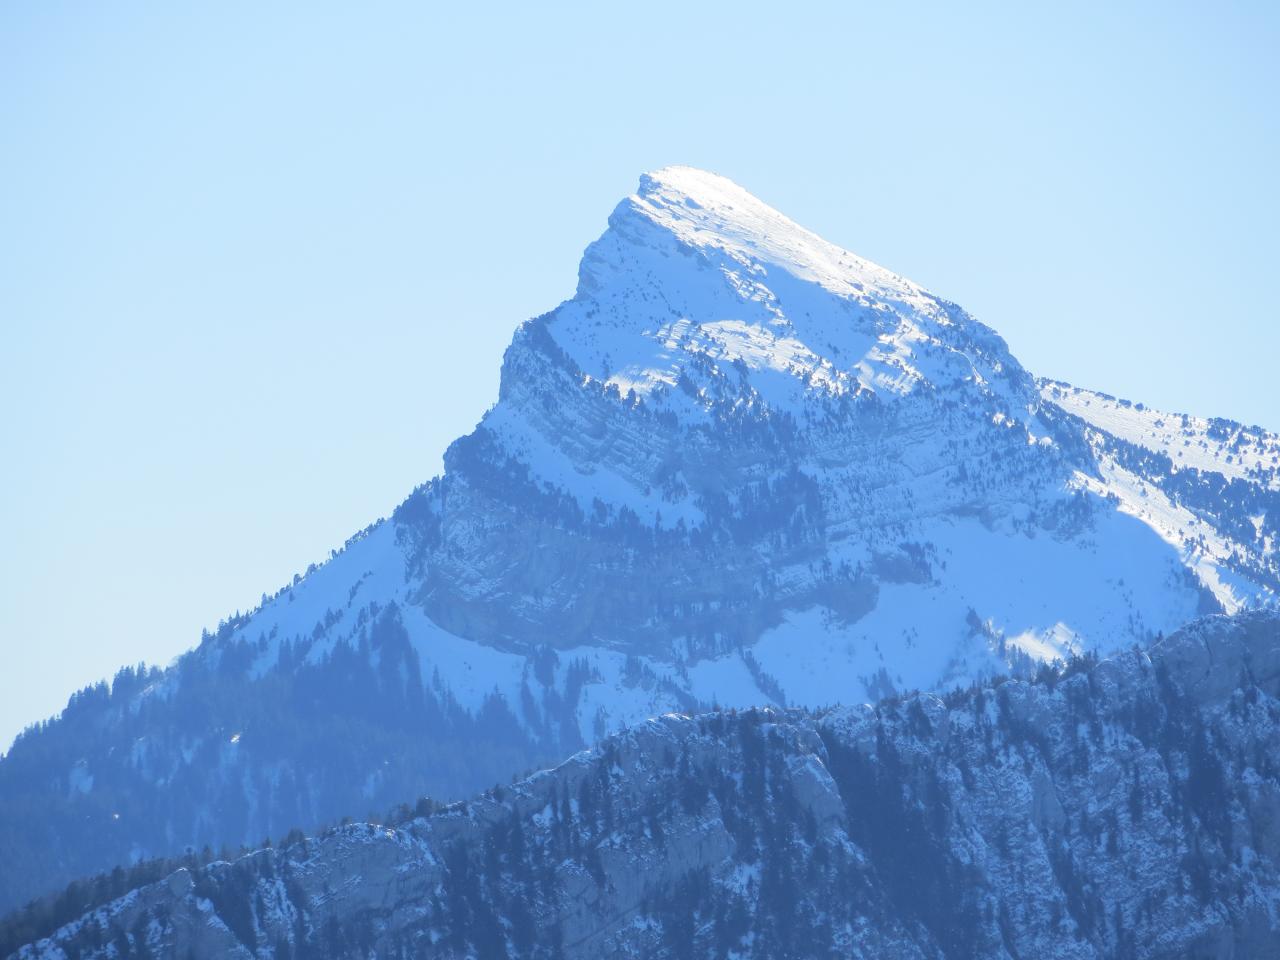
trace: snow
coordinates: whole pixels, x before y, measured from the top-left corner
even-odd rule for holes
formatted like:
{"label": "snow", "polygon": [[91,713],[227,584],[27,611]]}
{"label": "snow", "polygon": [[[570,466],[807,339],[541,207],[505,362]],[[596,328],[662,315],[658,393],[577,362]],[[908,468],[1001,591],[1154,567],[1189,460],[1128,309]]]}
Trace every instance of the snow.
{"label": "snow", "polygon": [[1228,613],[1237,612],[1260,595],[1257,585],[1230,570],[1226,563],[1235,548],[1211,526],[1189,510],[1173,503],[1163,492],[1120,467],[1113,458],[1104,454],[1099,457],[1100,478],[1079,475],[1080,484],[1099,494],[1116,496],[1121,514],[1133,517],[1177,551],[1182,563],[1194,571],[1200,582],[1209,590]]}
{"label": "snow", "polygon": [[727,178],[687,166],[670,166],[642,176],[639,192],[628,201],[639,211],[689,245],[697,247],[711,246],[727,251],[746,266],[755,263],[776,267],[837,294],[859,297],[868,296],[880,302],[913,310],[929,307],[931,300],[922,288],[884,268],[825,241],[767,205]]}
{"label": "snow", "polygon": [[1072,655],[1081,652],[1083,645],[1080,641],[1078,634],[1064,623],[1059,622],[1042,631],[1028,630],[1008,638],[1008,642],[1036,660],[1046,662],[1068,659]]}
{"label": "snow", "polygon": [[[254,663],[251,675],[258,678],[277,663],[280,640],[297,641],[311,636],[317,624],[322,623],[331,611],[339,617],[330,633],[338,636],[353,613],[373,602],[384,605],[404,595],[404,555],[395,538],[394,524],[383,521],[328,562],[320,565],[294,585],[286,588],[257,611],[247,623],[232,635],[234,641],[258,642],[259,638],[266,639],[266,648]],[[331,649],[332,641],[313,646],[309,654],[315,662]]]}
{"label": "snow", "polygon": [[510,407],[498,406],[485,417],[484,428],[496,437],[504,450],[529,468],[539,480],[571,495],[586,515],[591,515],[595,501],[599,500],[614,507],[630,509],[648,525],[657,525],[670,529],[682,521],[688,526],[700,523],[704,516],[689,498],[671,499],[663,496],[660,490],[642,488],[632,479],[584,457],[575,457]]}
{"label": "snow", "polygon": [[[736,363],[745,364],[750,385],[770,407],[795,414],[803,411],[811,394],[839,395],[864,389],[905,396],[925,383],[946,384],[966,378],[977,388],[1026,413],[1028,399],[1009,387],[1006,374],[1018,369],[995,334],[908,280],[822,240],[722,177],[675,166],[642,177],[640,192],[623,202],[610,219],[610,229],[585,253],[577,296],[556,310],[550,327],[558,343],[588,375],[643,397],[673,386],[683,377],[701,387],[699,396],[714,397],[723,384],[738,382]],[[663,400],[688,416],[697,414],[676,392]]]}
{"label": "snow", "polygon": [[757,685],[741,654],[733,653],[718,658],[702,660],[686,669],[690,691],[702,702],[728,708],[742,709],[767,703],[770,699]]}
{"label": "snow", "polygon": [[69,796],[79,793],[88,794],[93,790],[94,776],[88,769],[87,763],[83,760],[74,763],[68,772]]}
{"label": "snow", "polygon": [[1145,406],[1054,381],[1042,381],[1041,390],[1045,398],[1103,431],[1128,442],[1170,456],[1175,469],[1190,468],[1223,475],[1229,479],[1257,480],[1262,474],[1269,489],[1280,489],[1280,436],[1259,429],[1221,422],[1233,440],[1219,439],[1211,435],[1212,421],[1199,417],[1166,413]]}
{"label": "snow", "polygon": [[437,670],[445,686],[463,708],[474,713],[479,711],[488,697],[496,691],[515,713],[519,710],[520,698],[519,693],[527,660],[523,655],[503,651],[495,647],[458,637],[442,629],[427,617],[419,606],[407,604],[401,608],[402,619],[411,642],[421,658],[424,684],[430,685]]}

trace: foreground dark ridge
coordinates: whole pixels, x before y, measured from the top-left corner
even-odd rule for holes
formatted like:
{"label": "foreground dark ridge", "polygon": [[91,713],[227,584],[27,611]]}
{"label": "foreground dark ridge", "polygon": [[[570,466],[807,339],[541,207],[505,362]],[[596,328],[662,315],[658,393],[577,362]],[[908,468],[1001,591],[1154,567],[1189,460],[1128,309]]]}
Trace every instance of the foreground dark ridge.
{"label": "foreground dark ridge", "polygon": [[1200,620],[1151,648],[1046,671],[1034,681],[994,681],[944,698],[922,695],[818,713],[761,711],[662,718],[613,737],[550,771],[396,828],[363,824],[171,876],[120,898],[17,953],[21,957],[195,956],[199,957],[394,956],[475,957],[1232,957],[1273,955],[1280,943],[1280,823],[1280,616],[1257,613]]}

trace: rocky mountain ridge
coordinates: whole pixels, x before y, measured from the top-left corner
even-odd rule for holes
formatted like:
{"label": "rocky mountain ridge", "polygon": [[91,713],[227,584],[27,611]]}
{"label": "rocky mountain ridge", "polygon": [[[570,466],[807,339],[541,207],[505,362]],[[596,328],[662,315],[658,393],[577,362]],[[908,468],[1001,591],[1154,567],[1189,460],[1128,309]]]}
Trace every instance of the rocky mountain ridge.
{"label": "rocky mountain ridge", "polygon": [[1149,958],[1262,956],[1280,939],[1280,831],[1280,616],[1247,614],[1203,619],[1150,648],[1043,670],[1035,680],[994,680],[940,697],[926,694],[822,711],[752,711],[649,720],[550,770],[435,813],[390,825],[357,824],[170,876],[103,905],[15,955],[20,958],[159,957],[614,957]]}

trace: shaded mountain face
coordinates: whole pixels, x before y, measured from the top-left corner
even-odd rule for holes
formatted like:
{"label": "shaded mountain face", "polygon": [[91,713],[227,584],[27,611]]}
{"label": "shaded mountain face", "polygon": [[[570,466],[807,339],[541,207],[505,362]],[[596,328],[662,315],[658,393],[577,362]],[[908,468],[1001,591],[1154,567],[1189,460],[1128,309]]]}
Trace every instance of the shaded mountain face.
{"label": "shaded mountain face", "polygon": [[17,953],[17,957],[331,957],[552,958],[642,957],[1119,958],[1250,957],[1271,955],[1280,937],[1280,829],[1280,617],[1248,614],[1202,620],[1150,648],[1044,670],[1034,681],[991,681],[940,697],[924,694],[814,713],[772,710],[653,719],[532,778],[397,825],[356,824],[224,862],[183,870],[105,903]]}
{"label": "shaded mountain face", "polygon": [[821,240],[724,179],[685,167],[647,175],[584,255],[576,296],[518,329],[503,362],[500,398],[474,432],[449,447],[444,474],[249,615],[235,617],[165,672],[131,670],[75,696],[61,718],[24,734],[0,763],[0,859],[33,865],[0,877],[0,907],[113,863],[204,846],[249,842],[426,794],[453,799],[569,753],[648,716],[720,706],[815,706],[863,701],[911,689],[941,689],[1076,652],[1148,641],[1198,614],[1270,603],[1279,588],[1280,440],[1255,427],[1169,415],[1031,377],[990,329],[915,284]]}

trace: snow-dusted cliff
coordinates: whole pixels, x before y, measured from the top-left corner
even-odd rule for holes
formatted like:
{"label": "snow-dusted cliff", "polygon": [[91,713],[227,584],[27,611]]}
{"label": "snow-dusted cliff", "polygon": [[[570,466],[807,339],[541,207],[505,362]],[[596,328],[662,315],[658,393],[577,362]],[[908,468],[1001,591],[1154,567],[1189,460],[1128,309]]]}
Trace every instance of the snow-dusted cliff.
{"label": "snow-dusted cliff", "polygon": [[0,764],[0,855],[38,866],[0,876],[0,907],[118,861],[213,844],[248,842],[425,794],[456,798],[660,713],[724,706],[851,704],[909,689],[941,689],[1081,651],[1150,641],[1198,614],[1270,603],[1279,586],[1277,437],[1251,427],[1172,416],[1032,378],[990,329],[909,281],[819,239],[723,178],[683,167],[648,174],[584,255],[576,296],[519,328],[504,359],[500,397],[473,433],[448,449],[445,474],[250,615],[235,618],[166,672],[123,672],[114,685],[78,693],[62,718],[22,736]]}
{"label": "snow-dusted cliff", "polygon": [[793,710],[663,717],[627,731],[549,771],[428,816],[390,824],[353,824],[227,862],[189,868],[105,902],[55,932],[17,954],[22,958],[188,957],[769,958],[1214,958],[1271,956],[1280,940],[1280,617],[1255,614],[1200,621],[1145,651],[1135,648],[1103,661],[1083,660],[1029,681],[991,682],[940,698],[927,694],[812,714]]}

